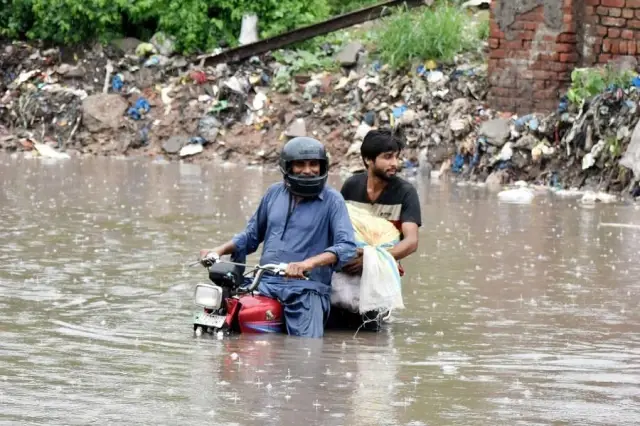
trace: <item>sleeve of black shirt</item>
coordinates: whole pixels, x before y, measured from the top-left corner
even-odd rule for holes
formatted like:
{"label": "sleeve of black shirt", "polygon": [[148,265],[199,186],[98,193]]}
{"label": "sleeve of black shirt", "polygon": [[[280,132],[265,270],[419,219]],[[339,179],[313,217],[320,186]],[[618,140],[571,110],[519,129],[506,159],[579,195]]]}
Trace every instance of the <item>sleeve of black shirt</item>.
{"label": "sleeve of black shirt", "polygon": [[419,198],[416,190],[411,184],[407,189],[403,198],[402,205],[402,210],[400,219],[401,223],[408,222],[416,223],[419,227],[422,225],[421,216],[421,210]]}

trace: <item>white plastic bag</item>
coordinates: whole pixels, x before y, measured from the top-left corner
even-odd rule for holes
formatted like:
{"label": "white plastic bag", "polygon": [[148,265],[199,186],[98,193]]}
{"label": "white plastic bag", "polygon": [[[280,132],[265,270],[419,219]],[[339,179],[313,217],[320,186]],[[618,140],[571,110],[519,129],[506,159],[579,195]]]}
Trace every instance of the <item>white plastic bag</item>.
{"label": "white plastic bag", "polygon": [[253,43],[259,41],[258,32],[258,16],[254,14],[245,14],[242,19],[241,28],[241,32],[238,40],[240,45],[244,45]]}
{"label": "white plastic bag", "polygon": [[404,307],[401,290],[401,282],[397,266],[395,260],[388,251],[383,248],[377,248],[370,246],[365,246],[363,250],[363,271],[360,283],[360,289],[359,312],[364,313],[370,311],[379,311],[383,312],[393,309],[403,309]]}
{"label": "white plastic bag", "polygon": [[358,312],[360,296],[360,276],[338,272],[334,272],[332,278],[332,284],[331,305],[346,309],[352,312]]}
{"label": "white plastic bag", "polygon": [[387,249],[398,243],[400,234],[393,224],[387,220],[376,216],[370,210],[347,203],[347,207],[352,224],[354,228],[356,243],[363,248],[363,271],[362,276],[353,276],[343,273],[337,272],[332,275],[332,287],[331,304],[355,312],[363,313],[375,310],[382,312],[393,309],[400,309],[404,308],[401,290],[401,280],[396,261]]}

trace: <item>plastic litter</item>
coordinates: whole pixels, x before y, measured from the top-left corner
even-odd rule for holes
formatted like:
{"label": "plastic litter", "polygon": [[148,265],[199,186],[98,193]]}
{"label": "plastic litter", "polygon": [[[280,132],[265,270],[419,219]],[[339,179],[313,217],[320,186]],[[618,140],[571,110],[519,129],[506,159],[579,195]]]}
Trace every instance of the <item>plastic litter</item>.
{"label": "plastic litter", "polygon": [[151,108],[149,103],[144,97],[140,97],[136,102],[134,106],[129,108],[127,111],[128,115],[135,120],[140,120],[145,113],[149,112],[150,108]]}

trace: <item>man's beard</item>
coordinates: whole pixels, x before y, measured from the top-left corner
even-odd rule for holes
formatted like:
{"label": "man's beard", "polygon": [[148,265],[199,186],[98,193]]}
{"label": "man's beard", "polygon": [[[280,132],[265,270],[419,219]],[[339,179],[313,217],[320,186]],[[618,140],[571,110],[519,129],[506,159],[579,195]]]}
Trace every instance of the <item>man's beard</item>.
{"label": "man's beard", "polygon": [[384,171],[378,168],[373,167],[373,174],[378,178],[385,181],[389,181],[393,179],[394,178],[396,173],[395,172],[390,176]]}

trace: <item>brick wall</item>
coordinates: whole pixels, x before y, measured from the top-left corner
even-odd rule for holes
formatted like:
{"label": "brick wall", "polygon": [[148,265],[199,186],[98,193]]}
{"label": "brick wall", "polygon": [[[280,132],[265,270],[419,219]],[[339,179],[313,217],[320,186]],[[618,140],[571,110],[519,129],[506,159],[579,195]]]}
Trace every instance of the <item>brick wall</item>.
{"label": "brick wall", "polygon": [[488,102],[495,109],[520,113],[536,111],[549,111],[555,109],[570,82],[572,68],[606,63],[619,56],[640,54],[640,0],[517,0],[492,0],[489,69],[489,89]]}

